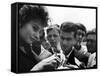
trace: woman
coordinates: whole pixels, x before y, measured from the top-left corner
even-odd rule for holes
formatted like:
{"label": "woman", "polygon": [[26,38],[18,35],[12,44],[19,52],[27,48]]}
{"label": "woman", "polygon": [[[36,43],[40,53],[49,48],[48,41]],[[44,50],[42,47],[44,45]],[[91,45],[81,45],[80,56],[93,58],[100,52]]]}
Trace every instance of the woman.
{"label": "woman", "polygon": [[[45,10],[44,7],[31,5],[23,5],[19,10],[19,43],[18,58],[18,72],[27,72],[31,71],[44,70],[44,66],[49,66],[49,65],[51,66],[54,62],[55,64],[55,60],[54,60],[53,59],[55,59],[55,57],[52,59],[53,60],[53,61],[48,61],[50,62],[43,60],[41,62],[41,58],[37,55],[40,53],[41,53],[41,50],[38,50],[38,54],[36,52],[37,50],[32,48],[32,46],[36,45],[36,43],[38,43],[40,39],[39,38],[39,33],[42,29],[48,25],[47,23],[48,21],[48,14]],[[41,45],[37,44],[37,47],[40,48],[39,46]]]}

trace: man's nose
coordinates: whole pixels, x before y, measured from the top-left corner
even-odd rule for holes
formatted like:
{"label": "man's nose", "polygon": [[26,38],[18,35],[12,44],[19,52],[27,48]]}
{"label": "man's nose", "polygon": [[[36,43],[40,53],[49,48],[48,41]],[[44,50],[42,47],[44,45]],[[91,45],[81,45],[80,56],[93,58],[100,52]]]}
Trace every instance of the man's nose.
{"label": "man's nose", "polygon": [[81,38],[82,38],[82,35],[78,36]]}
{"label": "man's nose", "polygon": [[67,44],[68,42],[65,40],[63,40],[63,44]]}
{"label": "man's nose", "polygon": [[51,39],[54,40],[55,39],[54,36],[51,36]]}

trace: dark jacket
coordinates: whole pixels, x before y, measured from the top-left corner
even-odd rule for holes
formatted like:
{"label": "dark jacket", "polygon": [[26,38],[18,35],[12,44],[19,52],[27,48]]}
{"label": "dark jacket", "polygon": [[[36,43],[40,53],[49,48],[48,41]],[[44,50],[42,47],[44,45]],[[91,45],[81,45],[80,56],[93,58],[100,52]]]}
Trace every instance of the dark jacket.
{"label": "dark jacket", "polygon": [[[19,47],[18,54],[18,72],[29,72],[38,62],[36,58],[34,58],[33,53],[31,51],[30,46],[26,44],[26,45],[23,46],[25,51],[27,52],[25,54]],[[34,51],[37,51],[37,49],[33,48]],[[40,47],[41,46],[38,46],[38,50]],[[34,47],[34,46],[33,45],[33,47]]]}

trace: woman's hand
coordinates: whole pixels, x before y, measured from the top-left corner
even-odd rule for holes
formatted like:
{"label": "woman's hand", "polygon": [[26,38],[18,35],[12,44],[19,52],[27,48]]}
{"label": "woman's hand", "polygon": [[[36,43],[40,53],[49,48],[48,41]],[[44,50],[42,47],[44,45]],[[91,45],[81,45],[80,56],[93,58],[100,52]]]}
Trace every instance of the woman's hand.
{"label": "woman's hand", "polygon": [[57,66],[57,62],[58,64],[57,60],[58,58],[54,55],[51,56],[41,61],[32,68],[31,71],[35,71],[44,70],[51,70],[56,68]]}

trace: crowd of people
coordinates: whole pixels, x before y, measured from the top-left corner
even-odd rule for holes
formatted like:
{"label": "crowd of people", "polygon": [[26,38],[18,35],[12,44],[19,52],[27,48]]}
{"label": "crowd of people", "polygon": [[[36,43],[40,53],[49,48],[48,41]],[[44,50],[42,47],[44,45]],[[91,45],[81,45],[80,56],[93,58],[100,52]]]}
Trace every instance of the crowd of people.
{"label": "crowd of people", "polygon": [[[63,20],[61,25],[57,24],[48,25],[48,21],[50,18],[49,19],[49,14],[45,9],[45,7],[36,5],[22,5],[19,10],[19,39],[18,58],[18,72],[22,72],[37,71],[52,71],[62,69],[80,69],[91,68],[95,68],[97,67],[96,62],[96,50],[97,52],[96,43],[96,28],[95,30],[87,31],[86,27],[81,23],[67,22],[69,21],[63,22]],[[46,29],[43,28],[47,27],[46,28]]]}

